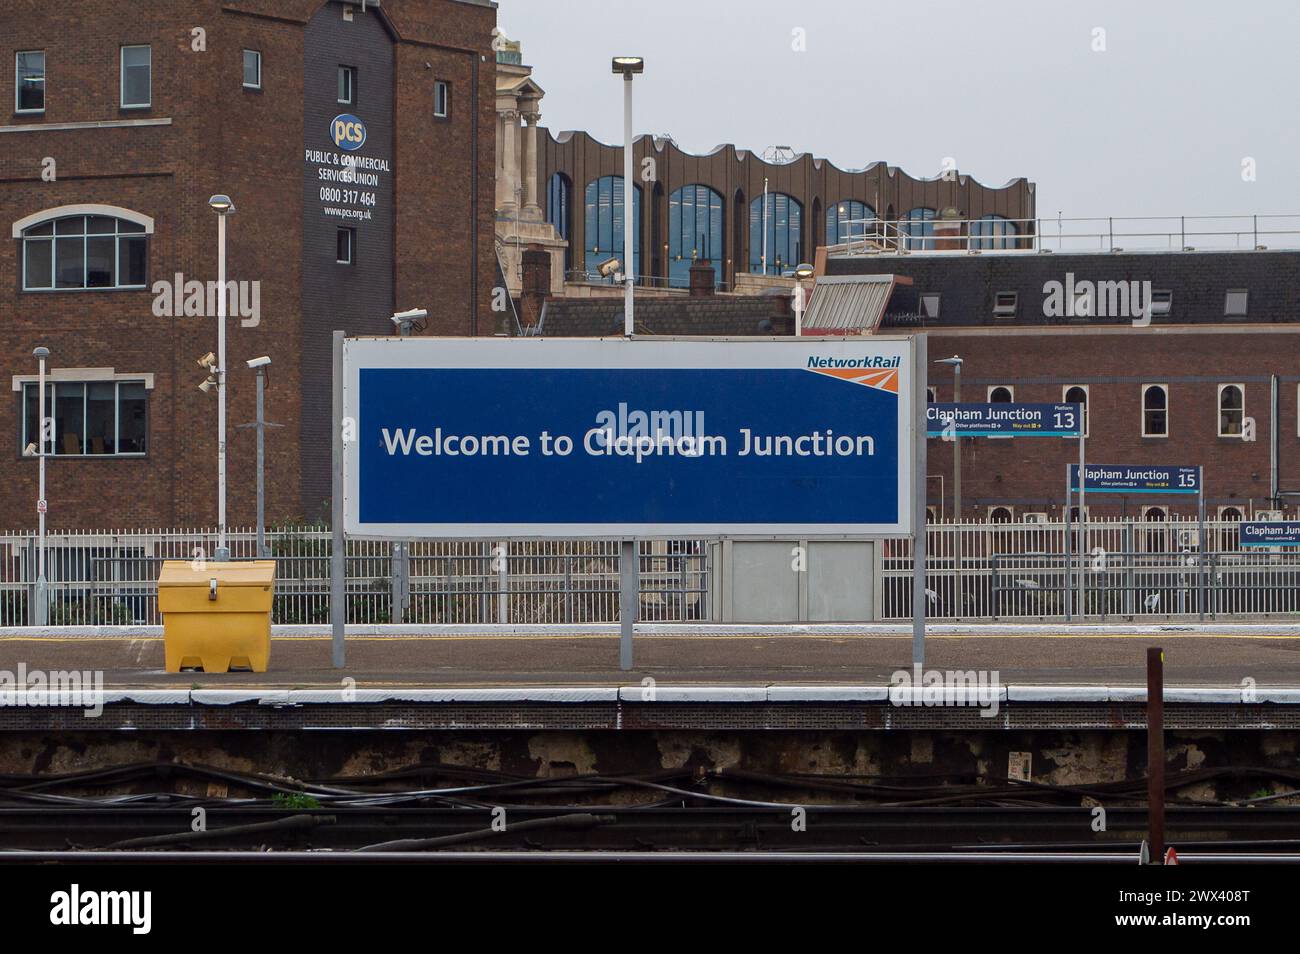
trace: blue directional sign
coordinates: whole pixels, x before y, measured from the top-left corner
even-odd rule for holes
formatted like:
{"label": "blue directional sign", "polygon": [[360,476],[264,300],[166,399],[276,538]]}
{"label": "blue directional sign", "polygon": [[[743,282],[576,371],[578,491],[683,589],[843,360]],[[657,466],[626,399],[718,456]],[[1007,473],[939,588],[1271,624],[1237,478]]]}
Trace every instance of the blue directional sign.
{"label": "blue directional sign", "polygon": [[[1194,466],[1167,466],[1086,464],[1086,493],[1163,494],[1198,494],[1201,489],[1201,468]],[[1071,492],[1079,492],[1078,464],[1072,464],[1069,468],[1069,484]]]}
{"label": "blue directional sign", "polygon": [[980,404],[930,403],[927,408],[927,434],[930,438],[951,435],[965,437],[1021,436],[1042,437],[1079,437],[1082,422],[1079,404],[1031,404],[997,403]]}
{"label": "blue directional sign", "polygon": [[476,537],[541,536],[609,537],[781,533],[891,535],[910,533],[914,371],[910,339],[787,340],[461,339],[353,339],[344,343],[345,510],[345,530],[355,535]]}
{"label": "blue directional sign", "polygon": [[1291,547],[1300,546],[1300,521],[1282,521],[1280,522],[1241,522],[1239,530],[1239,540],[1242,547],[1286,546]]}

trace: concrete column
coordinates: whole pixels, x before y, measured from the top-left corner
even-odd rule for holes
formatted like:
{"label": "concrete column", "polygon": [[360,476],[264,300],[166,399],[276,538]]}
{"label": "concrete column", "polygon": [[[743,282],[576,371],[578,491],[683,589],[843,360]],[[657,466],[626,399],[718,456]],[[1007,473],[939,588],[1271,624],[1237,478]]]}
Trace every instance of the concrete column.
{"label": "concrete column", "polygon": [[502,115],[498,110],[496,117],[495,173],[496,179],[496,193],[495,204],[497,209],[501,209],[504,189],[504,123]]}
{"label": "concrete column", "polygon": [[513,213],[517,207],[516,193],[520,183],[519,154],[519,115],[517,111],[510,110],[501,113],[504,126],[503,149],[503,168],[498,180],[498,208]]}
{"label": "concrete column", "polygon": [[524,202],[526,210],[537,213],[539,218],[541,212],[538,194],[538,123],[540,119],[540,113],[533,111],[524,114],[526,125],[524,144],[523,171],[524,179]]}

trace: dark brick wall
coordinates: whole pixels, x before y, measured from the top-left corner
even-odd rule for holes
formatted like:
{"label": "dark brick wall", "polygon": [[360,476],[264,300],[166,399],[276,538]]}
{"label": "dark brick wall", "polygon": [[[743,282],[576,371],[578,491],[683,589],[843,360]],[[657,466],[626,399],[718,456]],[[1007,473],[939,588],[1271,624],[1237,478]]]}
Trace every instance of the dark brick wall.
{"label": "dark brick wall", "polygon": [[[55,367],[111,367],[120,373],[155,375],[149,402],[149,455],[143,459],[51,459],[47,478],[52,528],[212,525],[216,518],[216,398],[199,393],[196,357],[217,347],[214,319],[153,317],[153,291],[21,293],[21,245],[9,235],[14,220],[51,207],[92,202],[122,206],[156,219],[149,257],[149,284],[180,274],[203,281],[216,279],[216,221],[205,200],[216,191],[229,192],[239,205],[229,224],[229,279],[261,281],[261,323],[254,329],[229,320],[229,503],[231,524],[251,524],[255,509],[254,437],[233,427],[254,418],[254,377],[242,362],[269,353],[268,417],[287,426],[268,434],[268,518],[278,520],[319,513],[319,492],[304,497],[301,431],[305,405],[328,404],[328,390],[302,364],[309,333],[336,315],[364,314],[380,327],[394,308],[428,307],[431,334],[469,333],[490,307],[493,259],[494,64],[490,48],[495,8],[456,0],[388,0],[383,5],[395,71],[387,92],[394,104],[394,262],[387,268],[386,292],[357,303],[350,289],[327,292],[321,317],[304,326],[305,313],[323,294],[303,292],[303,178],[305,41],[312,16],[342,17],[336,3],[310,0],[133,0],[127,16],[120,2],[85,0],[69,7],[36,0],[11,0],[5,6],[5,42],[0,48],[0,104],[13,102],[13,52],[47,50],[47,112],[40,118],[4,115],[1,126],[149,119],[171,123],[150,127],[0,133],[0,388],[0,435],[11,435],[0,449],[0,528],[34,526],[37,465],[18,456],[18,395],[10,389],[12,376],[34,373],[33,347],[47,345]],[[153,47],[153,107],[124,114],[118,108],[118,49],[138,42]],[[451,122],[432,120],[433,79],[451,79],[455,101]],[[263,91],[241,88],[242,49],[263,52]],[[41,181],[43,157],[57,160],[57,182]],[[192,50],[192,29],[206,30],[206,52]],[[378,26],[372,9],[363,28]],[[328,109],[336,110],[331,79]],[[478,110],[469,108],[477,84]]]}

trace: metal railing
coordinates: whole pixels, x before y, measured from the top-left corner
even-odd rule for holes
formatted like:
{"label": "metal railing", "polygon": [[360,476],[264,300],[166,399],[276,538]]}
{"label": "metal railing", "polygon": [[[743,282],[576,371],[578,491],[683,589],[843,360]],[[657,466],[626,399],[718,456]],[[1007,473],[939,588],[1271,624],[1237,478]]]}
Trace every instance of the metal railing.
{"label": "metal railing", "polygon": [[[949,620],[994,620],[1080,619],[1269,616],[1300,613],[1300,552],[1277,547],[1240,549],[1237,520],[1206,522],[1202,559],[1198,523],[1188,518],[1161,521],[1105,520],[1068,528],[1061,523],[1003,522],[933,523],[928,526],[927,584],[930,617]],[[616,541],[532,540],[528,541],[348,540],[346,559],[347,620],[354,623],[610,623],[618,620],[619,548]],[[51,625],[159,625],[156,583],[163,560],[204,561],[216,550],[213,529],[55,533],[46,540]],[[641,540],[639,553],[640,617],[645,622],[709,622],[717,568],[711,564],[711,540]],[[277,566],[274,623],[323,624],[329,622],[330,531],[311,526],[268,531],[267,547]],[[37,537],[34,533],[0,534],[0,627],[29,626],[35,589]],[[876,584],[882,595],[884,620],[907,620],[911,616],[912,543],[905,538],[879,541]],[[234,559],[253,559],[257,544],[252,530],[237,530],[228,535]]]}
{"label": "metal railing", "polygon": [[[617,541],[405,541],[399,546],[385,541],[349,540],[345,560],[348,622],[356,623],[572,623],[617,621],[620,567]],[[51,625],[158,625],[157,578],[165,560],[203,561],[215,552],[216,531],[172,531],[59,533],[46,538]],[[640,549],[641,619],[651,622],[686,622],[707,617],[710,552],[702,540],[642,541]],[[267,532],[267,547],[278,566],[272,622],[290,624],[325,624],[330,620],[330,532],[319,527]],[[36,579],[36,535],[0,534],[0,626],[29,626]],[[256,551],[255,532],[241,529],[228,534],[233,559],[253,559]]]}
{"label": "metal railing", "polygon": [[844,242],[831,248],[831,255],[866,255],[907,252],[954,252],[1019,251],[1108,252],[1141,251],[1289,249],[1300,248],[1300,214],[1271,214],[1129,217],[1068,217],[1020,219],[942,219],[910,220],[856,219],[842,223],[849,230]]}

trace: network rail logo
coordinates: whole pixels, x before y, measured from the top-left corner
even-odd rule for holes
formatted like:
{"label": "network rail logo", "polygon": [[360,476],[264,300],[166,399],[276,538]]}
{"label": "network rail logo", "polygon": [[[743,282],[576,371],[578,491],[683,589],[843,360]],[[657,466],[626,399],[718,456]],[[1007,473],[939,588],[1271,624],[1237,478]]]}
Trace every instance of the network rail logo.
{"label": "network rail logo", "polygon": [[852,383],[897,394],[899,389],[899,378],[902,361],[900,356],[887,357],[882,355],[866,356],[858,358],[839,358],[811,355],[807,359],[807,370]]}

